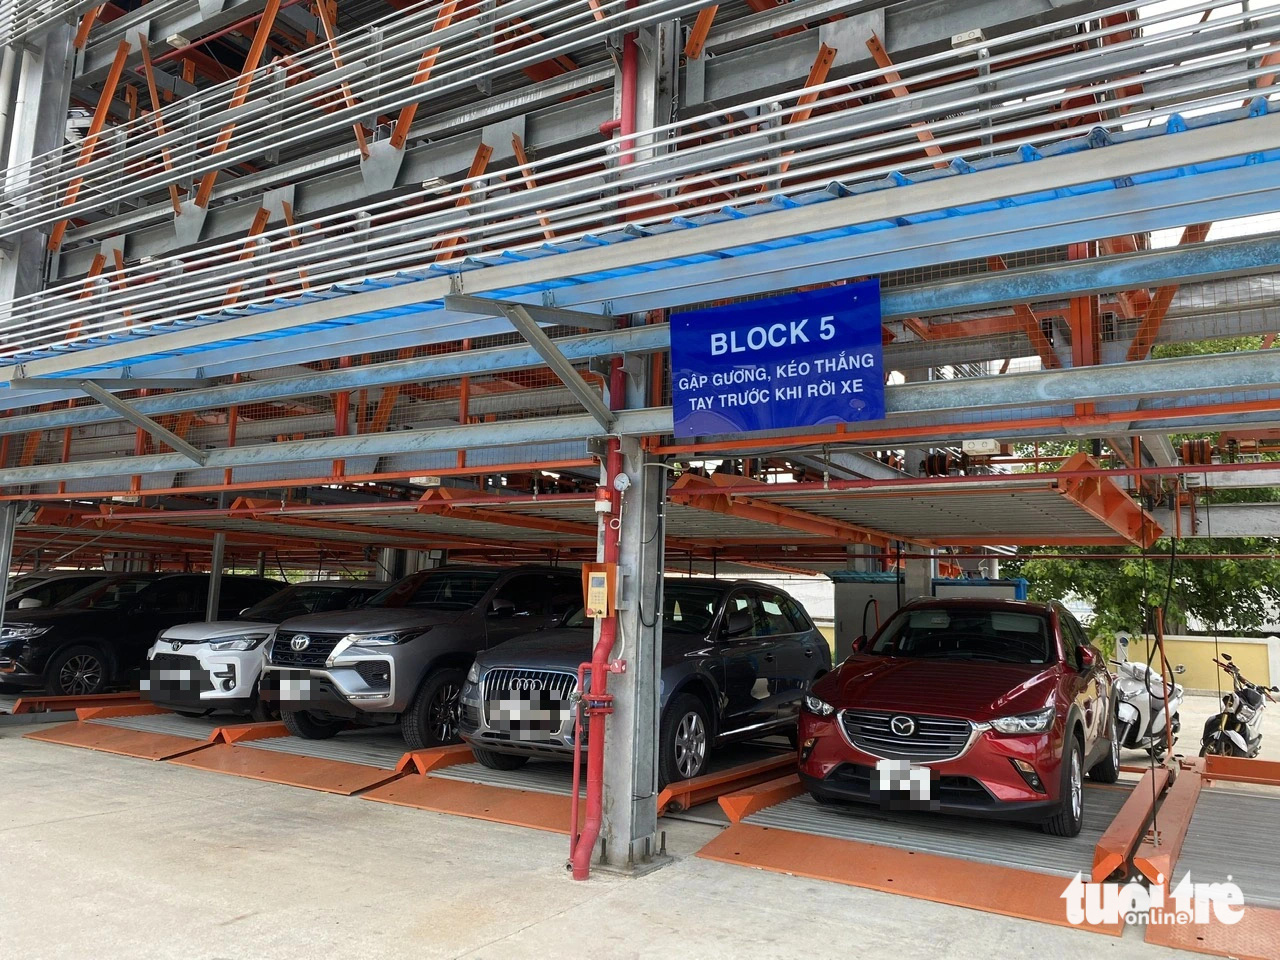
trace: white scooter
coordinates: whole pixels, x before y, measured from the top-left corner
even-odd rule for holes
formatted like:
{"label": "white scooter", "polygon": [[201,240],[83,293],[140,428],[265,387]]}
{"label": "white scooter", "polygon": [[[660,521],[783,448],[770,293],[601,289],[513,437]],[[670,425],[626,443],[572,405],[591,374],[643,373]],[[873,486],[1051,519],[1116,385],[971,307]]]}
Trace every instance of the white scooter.
{"label": "white scooter", "polygon": [[[1117,668],[1115,681],[1117,738],[1121,748],[1144,749],[1158,761],[1163,761],[1169,742],[1175,742],[1180,729],[1179,710],[1184,698],[1184,688],[1170,677],[1167,683],[1161,671],[1141,662],[1132,662],[1128,658],[1129,637],[1122,633],[1117,636],[1117,658],[1110,662]],[[1172,670],[1176,674],[1185,673],[1185,666],[1179,665]],[[1172,737],[1166,738],[1166,717]]]}

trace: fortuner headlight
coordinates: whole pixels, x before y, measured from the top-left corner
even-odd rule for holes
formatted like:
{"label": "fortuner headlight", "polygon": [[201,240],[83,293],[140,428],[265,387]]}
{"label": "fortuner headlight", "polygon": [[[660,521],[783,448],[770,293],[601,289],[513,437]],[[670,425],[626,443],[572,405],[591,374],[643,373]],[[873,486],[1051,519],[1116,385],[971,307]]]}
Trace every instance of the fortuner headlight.
{"label": "fortuner headlight", "polygon": [[466,682],[470,684],[475,684],[479,682],[480,676],[480,669],[477,662],[473,660],[466,677]]}
{"label": "fortuner headlight", "polygon": [[224,638],[210,642],[209,649],[213,651],[245,651],[255,649],[269,638],[270,634],[264,633],[256,633]]}
{"label": "fortuner headlight", "polygon": [[810,695],[805,695],[803,699],[803,710],[819,716],[830,716],[834,714],[835,710],[833,706],[814,696]]}
{"label": "fortuner headlight", "polygon": [[1054,707],[1050,706],[1036,712],[1032,713],[1001,718],[990,721],[990,727],[1001,734],[1036,734],[1045,732],[1050,729],[1053,724],[1056,713]]}
{"label": "fortuner headlight", "polygon": [[396,645],[414,638],[424,631],[408,632],[393,632],[362,634],[352,633],[343,637],[342,641],[349,645],[366,647]]}
{"label": "fortuner headlight", "polygon": [[0,640],[30,639],[44,635],[51,630],[52,626],[40,626],[16,624],[11,624],[0,629]]}

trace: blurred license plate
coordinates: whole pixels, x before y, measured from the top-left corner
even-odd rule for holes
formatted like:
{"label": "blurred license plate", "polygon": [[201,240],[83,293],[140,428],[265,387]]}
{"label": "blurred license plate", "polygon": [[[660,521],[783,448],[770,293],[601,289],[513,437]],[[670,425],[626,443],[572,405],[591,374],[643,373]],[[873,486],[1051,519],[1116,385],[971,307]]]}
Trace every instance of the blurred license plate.
{"label": "blurred license plate", "polygon": [[939,806],[937,786],[938,774],[933,768],[900,759],[880,759],[871,777],[871,797],[887,809],[937,810]]}
{"label": "blurred license plate", "polygon": [[278,672],[279,692],[280,700],[297,702],[310,700],[312,695],[312,677],[307,671],[297,671],[287,670]]}

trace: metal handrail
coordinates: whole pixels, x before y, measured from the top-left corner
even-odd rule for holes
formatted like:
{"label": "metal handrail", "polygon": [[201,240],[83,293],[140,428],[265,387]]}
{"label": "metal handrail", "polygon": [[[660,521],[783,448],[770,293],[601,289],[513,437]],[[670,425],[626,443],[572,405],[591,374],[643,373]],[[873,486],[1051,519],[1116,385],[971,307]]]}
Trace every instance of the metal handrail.
{"label": "metal handrail", "polygon": [[[636,134],[632,164],[601,173],[615,156],[608,145],[581,148],[531,163],[526,170],[499,183],[482,176],[463,183],[471,192],[466,207],[456,207],[458,194],[430,190],[368,206],[361,237],[351,237],[352,213],[332,214],[261,234],[254,258],[243,261],[244,240],[202,249],[189,263],[175,257],[137,265],[95,280],[96,293],[85,298],[85,280],[72,281],[11,304],[0,358],[54,343],[82,342],[104,334],[192,318],[218,309],[234,286],[247,304],[301,292],[300,273],[305,272],[311,293],[339,283],[430,264],[433,245],[456,239],[448,255],[460,257],[483,249],[518,249],[543,243],[543,217],[561,240],[569,240],[601,227],[603,204],[625,209],[627,222],[643,225],[670,219],[669,198],[659,195],[680,174],[709,176],[735,165],[740,196],[727,202],[717,197],[725,188],[707,184],[680,195],[693,205],[681,214],[745,205],[822,186],[853,159],[868,166],[856,176],[860,181],[965,156],[978,136],[991,138],[1027,132],[1026,142],[1047,143],[1077,134],[1033,132],[1044,125],[1043,105],[1067,96],[1037,61],[986,77],[963,79],[928,90],[936,105],[892,114],[888,125],[875,104],[849,107],[791,124],[780,123],[802,108],[794,101],[817,88],[800,88],[779,99],[791,104],[726,126],[741,132],[730,140],[706,144],[703,123],[723,116],[722,110]],[[1241,101],[1269,69],[1260,66],[1176,84],[1172,81],[1251,60],[1251,45],[1280,39],[1280,10],[1270,17],[1254,13],[1249,35],[1229,34],[1236,21],[1230,18],[1110,45],[1103,59],[1090,47],[1060,61],[1100,61],[1108,78],[1087,89],[1102,94],[1134,85],[1133,69],[1164,62],[1142,76],[1170,84],[1158,91],[1121,96],[1105,103],[1106,110],[1126,111],[1116,125],[1126,126],[1156,120],[1174,109],[1209,109]],[[922,128],[944,152],[938,157],[919,158]],[[1062,122],[1099,111],[1095,103],[1053,113]],[[981,85],[1025,76],[1027,81],[992,93]],[[955,74],[963,54],[954,54],[936,73]],[[1168,64],[1170,43],[1192,64]],[[532,187],[532,181],[555,170],[556,184]],[[991,96],[1002,100],[999,107],[968,110]],[[782,163],[789,164],[784,185],[780,180]]]}
{"label": "metal handrail", "polygon": [[[468,19],[423,36],[438,12],[438,4],[410,14],[398,14],[340,38],[344,67],[335,69],[329,49],[323,42],[298,55],[286,69],[278,60],[257,68],[245,102],[233,110],[227,109],[243,79],[238,77],[164,106],[165,134],[156,136],[154,116],[147,114],[97,134],[92,157],[82,164],[82,144],[66,144],[10,169],[0,181],[7,208],[0,210],[0,237],[56,222],[248,160],[267,152],[309,142],[376,115],[499,78],[557,55],[605,41],[611,33],[697,9],[698,0],[659,0],[631,10],[624,0],[600,0],[601,21],[586,1],[566,12],[562,0],[512,0],[483,16],[496,23],[514,15],[547,39],[491,56],[492,37]],[[436,45],[439,49],[430,80],[417,86],[411,83],[423,52]],[[344,87],[356,103],[329,111],[323,100]],[[220,133],[232,123],[235,127],[220,153],[210,152]],[[312,77],[284,87],[288,69]],[[73,184],[79,184],[76,202],[64,202]],[[135,167],[154,171],[140,176],[122,175]],[[287,133],[275,128],[286,115],[289,119]]]}

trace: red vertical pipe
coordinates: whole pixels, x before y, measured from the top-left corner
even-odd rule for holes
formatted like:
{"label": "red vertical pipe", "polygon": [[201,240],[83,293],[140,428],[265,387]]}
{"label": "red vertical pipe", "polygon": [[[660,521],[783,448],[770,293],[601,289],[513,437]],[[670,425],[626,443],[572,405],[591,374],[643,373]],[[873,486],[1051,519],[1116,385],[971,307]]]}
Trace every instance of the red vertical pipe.
{"label": "red vertical pipe", "polygon": [[[591,857],[602,827],[605,732],[605,717],[613,712],[609,706],[593,707],[588,705],[588,716],[600,721],[589,726],[590,739],[588,745],[586,819],[571,856],[574,880],[585,880],[589,877]],[[623,39],[621,86],[619,166],[631,164],[636,126],[636,107],[638,80],[638,50],[636,33],[629,33]],[[618,438],[609,437],[604,480],[611,500],[611,511],[605,515],[604,562],[617,564],[619,551],[620,496],[613,487],[614,478],[622,472],[622,458]],[[607,702],[608,659],[617,638],[617,616],[604,618],[601,622],[598,642],[593,651],[590,682],[591,697]],[[621,359],[615,357],[610,375],[610,404],[613,409],[622,409],[625,384]],[[577,827],[575,803],[570,835],[576,835]]]}

